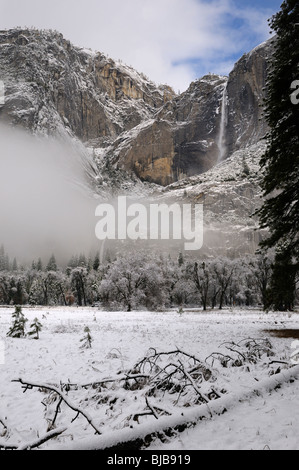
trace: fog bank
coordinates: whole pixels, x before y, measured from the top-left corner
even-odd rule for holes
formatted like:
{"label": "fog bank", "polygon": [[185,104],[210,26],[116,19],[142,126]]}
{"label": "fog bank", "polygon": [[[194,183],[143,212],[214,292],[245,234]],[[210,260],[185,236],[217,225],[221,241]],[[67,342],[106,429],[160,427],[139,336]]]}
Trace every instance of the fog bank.
{"label": "fog bank", "polygon": [[13,129],[0,124],[0,244],[4,244],[6,252],[12,256],[17,256],[20,260],[29,261],[37,257],[45,257],[54,253],[59,258],[64,260],[73,254],[83,252],[87,253],[90,248],[97,243],[94,232],[95,222],[94,210],[96,206],[96,202],[90,190],[90,183],[86,174],[86,162],[83,155],[73,145],[63,144],[50,138],[37,138],[24,131]]}

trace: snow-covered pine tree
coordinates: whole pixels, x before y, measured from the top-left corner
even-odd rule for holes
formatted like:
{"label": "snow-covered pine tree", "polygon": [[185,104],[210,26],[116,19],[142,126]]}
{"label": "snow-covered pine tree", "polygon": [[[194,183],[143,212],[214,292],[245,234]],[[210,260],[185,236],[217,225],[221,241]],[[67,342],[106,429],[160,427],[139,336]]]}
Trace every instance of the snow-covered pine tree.
{"label": "snow-covered pine tree", "polygon": [[93,262],[93,268],[96,272],[97,271],[100,265],[100,260],[99,253],[96,253],[96,255]]}
{"label": "snow-covered pine tree", "polygon": [[41,258],[39,258],[37,264],[36,268],[38,271],[42,271],[43,270],[43,266]]}
{"label": "snow-covered pine tree", "polygon": [[0,271],[5,271],[9,270],[9,258],[7,254],[6,255],[4,247],[5,246],[1,245],[0,250]]}
{"label": "snow-covered pine tree", "polygon": [[55,271],[53,272],[57,271],[57,266],[56,259],[54,255],[55,254],[52,254],[49,260],[46,270],[49,271]]}
{"label": "snow-covered pine tree", "polygon": [[182,253],[180,250],[178,257],[178,265],[181,266],[184,264],[184,258]]}
{"label": "snow-covered pine tree", "polygon": [[25,317],[22,311],[22,310],[21,306],[15,306],[15,311],[12,315],[13,321],[12,325],[9,330],[7,334],[7,336],[15,338],[20,338],[25,336],[25,325],[28,320]]}
{"label": "snow-covered pine tree", "polygon": [[[258,213],[260,217],[261,227],[269,229],[269,236],[261,245],[265,247],[275,247],[277,252],[274,264],[270,294],[270,304],[276,309],[286,309],[291,306],[295,288],[295,277],[298,272],[299,260],[299,128],[299,106],[292,98],[292,86],[299,78],[299,5],[298,0],[286,0],[282,3],[280,11],[269,20],[271,28],[276,34],[274,39],[275,49],[266,87],[265,116],[269,126],[267,150],[262,158],[261,163],[263,170],[263,188],[265,201]],[[278,281],[282,276],[288,279],[288,284]]]}
{"label": "snow-covered pine tree", "polygon": [[15,257],[13,260],[12,267],[12,271],[17,271],[18,269],[17,261]]}
{"label": "snow-covered pine tree", "polygon": [[34,339],[39,339],[39,333],[42,329],[42,325],[38,319],[37,316],[30,325],[30,330],[28,331],[28,335],[33,336],[34,336]]}
{"label": "snow-covered pine tree", "polygon": [[90,348],[92,347],[92,343],[93,339],[91,335],[90,330],[88,326],[87,325],[84,329],[85,336],[79,341],[83,343],[81,347],[84,348]]}

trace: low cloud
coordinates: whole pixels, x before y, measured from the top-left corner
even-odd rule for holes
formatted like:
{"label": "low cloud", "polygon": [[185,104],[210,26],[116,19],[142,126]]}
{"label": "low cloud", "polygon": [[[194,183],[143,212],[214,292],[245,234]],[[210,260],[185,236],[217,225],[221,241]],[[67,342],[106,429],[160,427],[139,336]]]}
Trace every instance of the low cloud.
{"label": "low cloud", "polygon": [[61,260],[68,260],[71,255],[82,252],[86,252],[95,242],[94,228],[95,224],[94,212],[95,202],[89,194],[88,187],[89,183],[85,171],[84,162],[81,158],[80,152],[69,146],[48,138],[36,138],[22,131],[0,125],[1,154],[0,163],[0,245],[4,244],[6,250],[11,257],[16,256],[23,261],[31,261],[39,257],[47,257],[54,253]]}

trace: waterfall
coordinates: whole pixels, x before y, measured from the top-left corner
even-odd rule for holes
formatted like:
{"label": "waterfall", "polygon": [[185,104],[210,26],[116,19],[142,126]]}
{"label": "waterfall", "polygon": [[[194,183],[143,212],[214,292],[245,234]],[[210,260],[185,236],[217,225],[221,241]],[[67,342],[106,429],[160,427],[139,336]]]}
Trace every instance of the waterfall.
{"label": "waterfall", "polygon": [[221,114],[220,127],[218,139],[217,143],[219,151],[218,156],[218,162],[221,162],[224,158],[226,154],[226,142],[225,133],[227,122],[227,81],[224,86],[221,103]]}

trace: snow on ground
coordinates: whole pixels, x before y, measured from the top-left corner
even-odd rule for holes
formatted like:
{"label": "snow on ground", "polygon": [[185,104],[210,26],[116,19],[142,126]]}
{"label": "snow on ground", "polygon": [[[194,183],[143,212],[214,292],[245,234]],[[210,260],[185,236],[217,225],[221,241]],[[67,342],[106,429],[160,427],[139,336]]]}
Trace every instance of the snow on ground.
{"label": "snow on ground", "polygon": [[[273,347],[274,356],[263,358],[260,365],[222,368],[219,364],[213,364],[220,386],[232,393],[235,388],[247,390],[254,383],[269,377],[269,361],[282,361],[287,364],[274,363],[271,370],[289,367],[293,339],[273,337],[267,330],[299,328],[299,314],[268,313],[252,310],[235,309],[203,313],[199,310],[186,310],[181,315],[177,311],[157,312],[108,312],[92,308],[23,308],[29,324],[36,316],[44,326],[37,341],[28,337],[20,339],[6,337],[14,308],[0,308],[0,340],[4,346],[4,364],[0,364],[0,444],[15,445],[33,441],[47,432],[47,423],[51,422],[57,403],[51,403],[52,396],[36,389],[28,390],[24,394],[20,383],[12,381],[19,378],[29,382],[59,384],[68,382],[81,385],[111,377],[131,369],[137,361],[145,356],[150,348],[165,352],[180,349],[203,360],[212,353],[218,351],[220,344],[226,341],[239,341],[246,338],[269,338]],[[289,383],[283,384],[281,388],[241,402],[225,413],[200,422],[193,428],[189,428],[166,444],[155,440],[151,445],[150,449],[264,449],[299,449],[299,379]],[[112,386],[109,390],[80,389],[69,393],[70,399],[89,413],[102,431],[119,432],[127,426],[134,427],[155,421],[153,416],[139,417],[139,423],[128,419],[134,412],[142,412],[146,406],[140,390],[128,391],[121,387]],[[58,427],[69,427],[61,436],[42,445],[43,449],[76,442],[94,436],[94,431],[82,416],[71,423],[76,414],[63,405],[56,421]],[[91,349],[81,349],[85,326],[89,327],[93,340]],[[174,409],[169,395],[163,405],[164,409]]]}
{"label": "snow on ground", "polygon": [[150,450],[222,450],[299,450],[299,379],[294,382],[285,384],[279,389],[255,398],[236,404],[235,408],[219,416],[214,416],[210,419],[201,421],[196,427],[182,432],[180,436],[174,439],[168,444],[155,443],[151,445]]}

